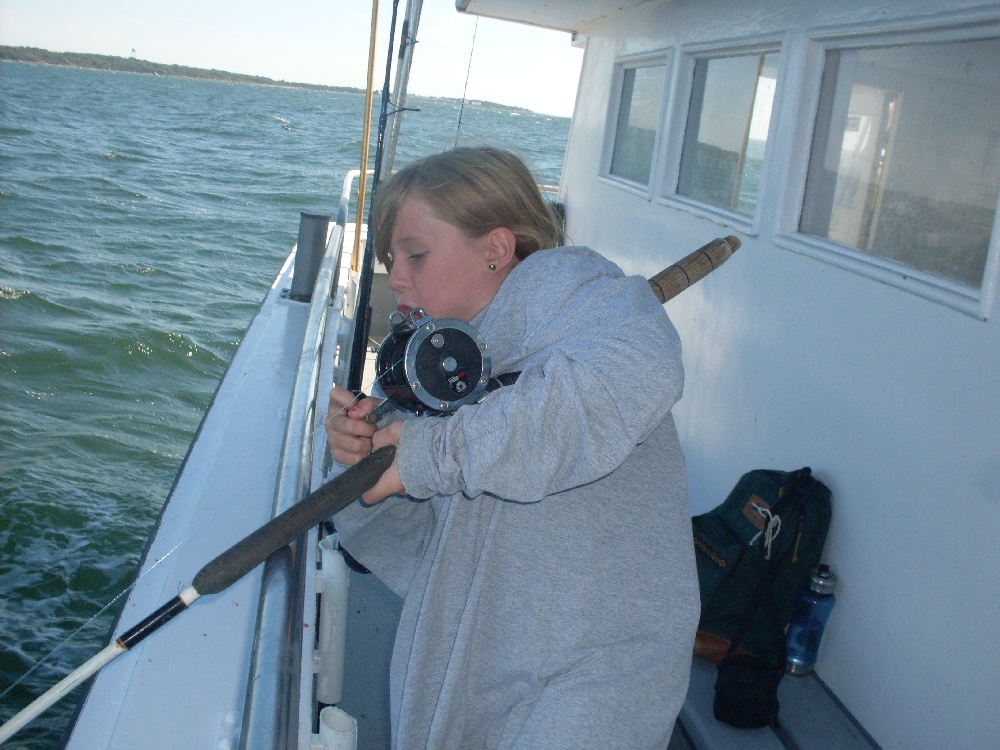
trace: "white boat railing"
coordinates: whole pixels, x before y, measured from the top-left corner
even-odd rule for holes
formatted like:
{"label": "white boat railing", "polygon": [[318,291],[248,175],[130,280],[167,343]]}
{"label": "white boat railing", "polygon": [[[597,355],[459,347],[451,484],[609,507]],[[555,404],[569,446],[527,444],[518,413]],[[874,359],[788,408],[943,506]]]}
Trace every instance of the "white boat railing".
{"label": "white boat railing", "polygon": [[[354,181],[360,176],[360,169],[357,169],[349,171],[346,175],[343,183],[336,222],[340,226],[345,227],[348,219],[350,200],[353,190]],[[366,174],[370,177],[374,175],[374,170],[367,170]]]}
{"label": "white boat railing", "polygon": [[[316,559],[309,548],[317,543],[314,530],[271,557],[265,564],[239,747],[248,750],[259,748],[295,748],[303,731],[302,720],[312,721],[298,711],[303,686],[311,683],[302,678],[303,670],[311,677],[311,665],[303,663],[303,631],[302,614],[307,595],[303,583],[308,559]],[[313,426],[315,419],[322,343],[325,333],[331,299],[336,289],[345,225],[339,220],[331,227],[311,300],[298,368],[290,403],[272,515],[279,514],[299,501],[309,490],[313,451]],[[345,211],[350,188],[350,176],[345,182],[345,193],[341,201],[341,210]]]}

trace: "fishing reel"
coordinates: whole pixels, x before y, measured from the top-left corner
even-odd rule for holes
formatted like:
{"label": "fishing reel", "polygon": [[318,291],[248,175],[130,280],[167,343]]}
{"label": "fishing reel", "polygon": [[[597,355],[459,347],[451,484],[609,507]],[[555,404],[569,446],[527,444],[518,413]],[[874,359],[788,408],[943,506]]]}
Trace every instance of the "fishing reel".
{"label": "fishing reel", "polygon": [[479,402],[487,393],[490,380],[491,362],[486,342],[475,328],[460,320],[449,318],[434,319],[418,307],[407,316],[396,310],[389,316],[390,331],[379,347],[376,362],[377,381],[387,399],[364,418],[373,425],[396,408],[422,415],[448,415],[464,405]]}

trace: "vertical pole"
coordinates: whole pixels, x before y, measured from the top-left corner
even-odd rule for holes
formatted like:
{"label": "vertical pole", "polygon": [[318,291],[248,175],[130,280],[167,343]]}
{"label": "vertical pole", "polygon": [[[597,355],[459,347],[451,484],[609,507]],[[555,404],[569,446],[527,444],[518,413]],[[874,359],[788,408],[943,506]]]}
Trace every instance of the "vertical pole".
{"label": "vertical pole", "polygon": [[353,271],[358,272],[361,268],[361,254],[360,241],[365,199],[367,174],[368,153],[369,149],[373,100],[374,76],[378,13],[378,0],[373,0],[372,9],[366,100],[364,117],[358,198],[356,216],[355,235],[351,266]]}
{"label": "vertical pole", "polygon": [[391,174],[399,132],[402,122],[407,94],[408,81],[414,53],[422,8],[422,0],[408,0],[399,51],[399,61],[394,84],[392,101],[395,109],[389,115],[388,135],[386,139],[385,152],[376,180],[381,180],[385,174]]}
{"label": "vertical pole", "polygon": [[[373,234],[371,230],[371,218],[359,276],[359,283],[355,315],[354,333],[350,357],[350,369],[348,377],[348,389],[353,391],[360,390],[368,344],[371,315],[370,298],[375,259]],[[392,63],[392,54],[399,0],[393,0],[389,38],[389,46],[382,97],[374,171],[373,192],[377,189],[378,181],[384,150],[387,116],[390,94],[390,82]]]}
{"label": "vertical pole", "polygon": [[310,301],[326,246],[330,216],[326,215],[309,214],[301,212],[290,297],[298,301]]}

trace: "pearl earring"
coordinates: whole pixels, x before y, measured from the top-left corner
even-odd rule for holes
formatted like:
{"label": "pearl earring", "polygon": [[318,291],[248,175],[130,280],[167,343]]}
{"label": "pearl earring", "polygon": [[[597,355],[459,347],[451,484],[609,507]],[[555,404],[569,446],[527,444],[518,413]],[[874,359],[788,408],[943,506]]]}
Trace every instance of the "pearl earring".
{"label": "pearl earring", "polygon": [[498,268],[497,267],[495,264],[491,263],[488,267],[490,271],[494,271]]}

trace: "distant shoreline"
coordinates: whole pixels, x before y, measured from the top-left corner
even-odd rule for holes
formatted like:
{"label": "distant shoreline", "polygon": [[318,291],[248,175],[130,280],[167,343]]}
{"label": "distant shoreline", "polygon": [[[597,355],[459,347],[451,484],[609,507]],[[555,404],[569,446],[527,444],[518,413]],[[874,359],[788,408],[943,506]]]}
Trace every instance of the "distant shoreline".
{"label": "distant shoreline", "polygon": [[[55,52],[37,48],[0,45],[0,61],[20,62],[116,72],[136,73],[232,83],[296,88],[334,93],[364,94],[364,90],[356,87],[338,86],[292,82],[213,69],[204,69],[186,66],[157,63],[139,59],[87,53]],[[480,100],[466,103],[476,106],[525,114],[537,114],[529,109]],[[444,97],[431,97],[412,95],[413,100],[453,102],[460,103],[459,99]]]}

